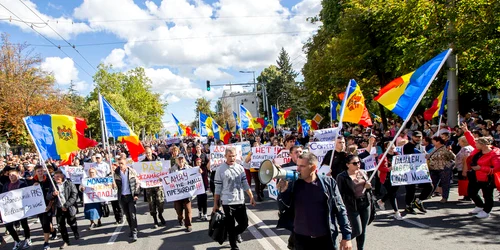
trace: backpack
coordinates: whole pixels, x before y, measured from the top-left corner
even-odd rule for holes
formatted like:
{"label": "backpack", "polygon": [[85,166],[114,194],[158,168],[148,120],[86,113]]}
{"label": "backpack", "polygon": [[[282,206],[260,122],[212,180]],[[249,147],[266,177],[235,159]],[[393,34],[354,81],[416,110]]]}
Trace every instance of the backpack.
{"label": "backpack", "polygon": [[208,234],[213,240],[217,242],[221,245],[224,243],[227,238],[227,231],[225,225],[225,216],[222,212],[218,211],[216,213],[211,214],[211,219],[209,225],[209,229]]}

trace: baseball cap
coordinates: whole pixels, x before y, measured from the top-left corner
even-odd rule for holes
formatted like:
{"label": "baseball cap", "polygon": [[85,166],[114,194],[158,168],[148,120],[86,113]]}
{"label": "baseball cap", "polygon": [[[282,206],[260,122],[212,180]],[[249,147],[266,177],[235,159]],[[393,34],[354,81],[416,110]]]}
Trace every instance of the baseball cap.
{"label": "baseball cap", "polygon": [[184,154],[180,154],[176,157],[179,158],[185,158]]}
{"label": "baseball cap", "polygon": [[413,134],[413,136],[418,137],[422,137],[422,133],[419,131],[415,131]]}
{"label": "baseball cap", "polygon": [[102,155],[98,153],[98,154],[95,155],[96,158],[102,158]]}

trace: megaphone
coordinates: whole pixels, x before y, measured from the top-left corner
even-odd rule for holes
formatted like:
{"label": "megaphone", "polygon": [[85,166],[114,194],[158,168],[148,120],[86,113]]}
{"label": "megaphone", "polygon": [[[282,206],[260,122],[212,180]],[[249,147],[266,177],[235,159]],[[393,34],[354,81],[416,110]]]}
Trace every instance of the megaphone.
{"label": "megaphone", "polygon": [[280,179],[284,179],[288,181],[294,181],[298,179],[299,175],[299,173],[295,171],[287,170],[280,168],[273,164],[274,163],[270,160],[265,160],[261,163],[259,171],[259,177],[260,181],[262,184],[266,184],[270,182],[271,180],[276,178]]}

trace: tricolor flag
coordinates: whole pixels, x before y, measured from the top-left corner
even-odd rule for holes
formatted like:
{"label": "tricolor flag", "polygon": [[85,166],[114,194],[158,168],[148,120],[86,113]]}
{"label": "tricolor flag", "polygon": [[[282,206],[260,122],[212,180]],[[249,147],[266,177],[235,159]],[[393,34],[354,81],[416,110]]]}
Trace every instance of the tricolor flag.
{"label": "tricolor flag", "polygon": [[415,71],[398,78],[394,80],[385,86],[379,91],[379,95],[374,98],[379,103],[399,116],[404,120],[407,120],[412,114],[414,110],[434,79],[451,52],[451,49],[448,49],[427,62]]}
{"label": "tricolor flag", "polygon": [[300,134],[304,133],[303,132],[301,122],[298,116],[297,117],[297,132]]}
{"label": "tricolor flag", "polygon": [[235,133],[237,133],[240,129],[240,122],[238,118],[237,113],[233,111],[233,115],[235,120],[236,125],[235,128]]}
{"label": "tricolor flag", "polygon": [[330,101],[330,108],[331,120],[332,122],[336,120],[338,121],[339,120],[340,108],[340,104],[334,101]]}
{"label": "tricolor flag", "polygon": [[287,124],[286,123],[286,120],[288,117],[292,109],[290,108],[287,109],[283,112],[278,112],[279,117],[278,122],[278,124],[283,125]]}
{"label": "tricolor flag", "polygon": [[54,115],[47,114],[41,115],[24,117],[23,119],[28,130],[39,152],[44,160],[53,159],[59,159],[65,161],[71,160],[70,159],[72,152],[89,147],[97,146],[97,142],[84,136],[84,130],[88,127],[84,119],[63,115]]}
{"label": "tricolor flag", "polygon": [[303,136],[306,137],[308,136],[308,132],[309,132],[311,128],[310,125],[310,121],[308,124],[308,120],[302,119],[301,118],[301,122],[302,132]]}
{"label": "tricolor flag", "polygon": [[107,133],[119,141],[126,144],[132,159],[137,162],[138,160],[138,156],[144,152],[145,150],[137,135],[136,135],[120,115],[109,103],[105,98],[100,95],[101,101],[103,118],[105,122],[105,126]]}
{"label": "tricolor flag", "polygon": [[200,132],[201,136],[213,136],[212,127],[212,118],[205,114],[201,112],[200,111],[199,116]]}
{"label": "tricolor flag", "polygon": [[254,118],[252,119],[252,123],[254,127],[254,129],[261,129],[265,127],[264,124],[264,119],[259,117],[258,118]]}
{"label": "tricolor flag", "polygon": [[277,108],[271,105],[272,113],[272,126],[275,128],[277,128],[279,123],[278,122],[279,118],[279,114],[278,114],[279,112]]}
{"label": "tricolor flag", "polygon": [[240,105],[240,114],[241,128],[245,130],[249,129],[254,130],[254,125],[253,127],[252,118],[253,120],[251,113],[242,105]]}
{"label": "tricolor flag", "polygon": [[432,118],[440,116],[444,114],[447,99],[447,95],[449,83],[449,81],[447,81],[445,85],[444,89],[439,95],[433,102],[431,107],[427,110],[424,113],[424,119],[427,120],[432,120]]}
{"label": "tricolor flag", "polygon": [[[372,122],[368,111],[365,105],[365,100],[359,86],[355,80],[351,78],[349,85],[345,107],[344,113],[343,122],[349,122],[362,125],[362,126],[367,127],[372,126]],[[344,93],[339,94],[340,99],[344,99]]]}
{"label": "tricolor flag", "polygon": [[172,112],[172,117],[173,117],[175,122],[177,126],[177,133],[181,136],[186,134],[186,133],[183,126],[174,115]]}

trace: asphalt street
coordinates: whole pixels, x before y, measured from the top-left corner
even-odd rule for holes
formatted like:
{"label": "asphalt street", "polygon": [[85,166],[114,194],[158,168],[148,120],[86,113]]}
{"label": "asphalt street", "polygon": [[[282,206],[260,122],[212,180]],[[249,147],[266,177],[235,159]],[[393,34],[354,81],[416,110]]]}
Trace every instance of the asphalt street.
{"label": "asphalt street", "polygon": [[[393,219],[391,210],[378,211],[375,221],[368,227],[365,249],[496,249],[500,249],[500,203],[497,198],[490,218],[481,220],[475,218],[467,213],[474,208],[472,203],[457,203],[458,196],[456,186],[451,191],[449,202],[445,204],[439,203],[440,197],[434,197],[424,203],[428,209],[428,214],[406,215],[404,220],[400,221]],[[173,203],[167,203],[164,216],[168,223],[165,227],[153,228],[152,218],[149,214],[147,204],[140,197],[138,205],[139,240],[133,244],[129,242],[127,224],[115,225],[114,217],[103,218],[103,226],[92,230],[88,229],[89,222],[84,220],[81,207],[78,221],[81,239],[76,242],[71,235],[71,245],[65,249],[99,250],[112,249],[146,250],[151,249],[180,249],[184,250],[219,249],[230,249],[227,241],[222,245],[212,241],[208,234],[208,222],[197,220],[198,214],[195,200],[193,206],[193,231],[189,233],[177,224],[176,214],[173,208]],[[278,216],[276,201],[267,199],[253,207],[249,207],[248,212],[250,228],[242,235],[244,242],[238,246],[242,249],[256,250],[265,249],[286,249],[289,231],[276,228]],[[30,219],[33,245],[30,249],[43,249],[43,238],[40,226],[35,219]],[[62,243],[61,239],[51,242],[52,249],[58,249]],[[8,243],[3,249],[12,249],[13,245],[11,238],[7,235],[6,239]],[[404,193],[404,189],[400,189],[400,207],[402,212]],[[211,211],[212,201],[210,194],[209,211]],[[391,209],[390,204],[386,203],[386,209]]]}

